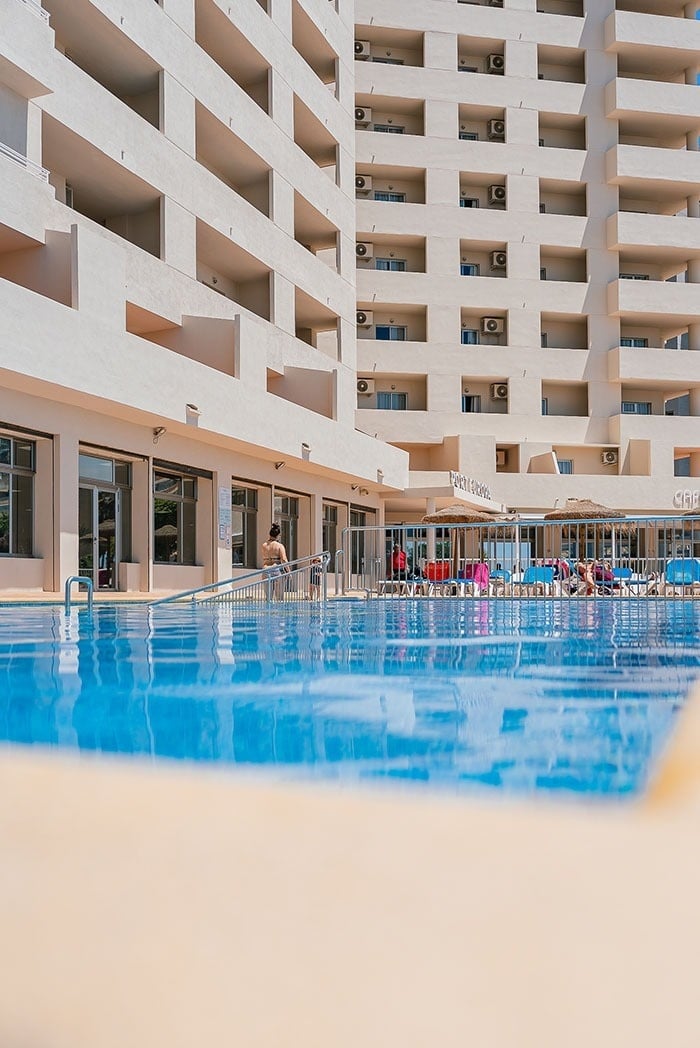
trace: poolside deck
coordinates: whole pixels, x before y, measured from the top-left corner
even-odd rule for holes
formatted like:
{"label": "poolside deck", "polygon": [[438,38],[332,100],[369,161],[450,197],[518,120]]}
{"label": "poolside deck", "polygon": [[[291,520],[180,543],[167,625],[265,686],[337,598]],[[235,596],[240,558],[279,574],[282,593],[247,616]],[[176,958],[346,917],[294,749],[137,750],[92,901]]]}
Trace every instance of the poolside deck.
{"label": "poolside deck", "polygon": [[481,1048],[588,1048],[592,1045],[691,1048],[697,1045],[697,945],[699,938],[700,689],[681,720],[680,729],[648,798],[630,807],[460,800],[328,786],[271,785],[253,776],[5,748],[0,766],[0,834],[4,845],[0,899],[0,1043],[6,1048],[40,1045],[49,1048],[177,1048],[229,1044],[255,1048],[369,1048],[477,1045]]}

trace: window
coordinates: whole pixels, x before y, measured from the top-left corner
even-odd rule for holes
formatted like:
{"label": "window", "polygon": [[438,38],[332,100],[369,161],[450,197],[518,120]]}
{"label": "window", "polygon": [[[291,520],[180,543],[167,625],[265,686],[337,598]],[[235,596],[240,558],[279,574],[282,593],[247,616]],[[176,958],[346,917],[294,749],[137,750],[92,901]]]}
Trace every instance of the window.
{"label": "window", "polygon": [[467,141],[478,141],[479,137],[478,132],[468,131],[459,131],[459,139]]}
{"label": "window", "polygon": [[285,546],[289,562],[298,559],[298,532],[300,501],[298,497],[283,495],[275,495],[274,502],[274,518],[279,524],[281,529],[280,540]]}
{"label": "window", "polygon": [[481,413],[481,395],[476,395],[462,394],[462,413]]}
{"label": "window", "polygon": [[648,338],[622,337],[620,339],[620,346],[628,348],[648,348]]}
{"label": "window", "polygon": [[337,538],[338,518],[338,506],[327,503],[323,503],[322,512],[322,549],[331,553],[330,565],[335,565],[335,556],[338,546]]}
{"label": "window", "polygon": [[467,276],[479,276],[480,268],[479,264],[466,262],[460,263],[460,275]]}
{"label": "window", "polygon": [[547,348],[548,344],[548,332],[541,332],[541,348]]}
{"label": "window", "polygon": [[477,198],[461,197],[459,203],[459,207],[472,208],[479,208],[479,199]]}
{"label": "window", "polygon": [[542,267],[541,269],[540,267],[540,280],[547,280],[547,272],[546,268]]}
{"label": "window", "polygon": [[541,397],[541,413],[543,416],[548,415],[548,397]]}
{"label": "window", "polygon": [[407,410],[407,394],[394,392],[379,392],[377,395],[377,408],[385,410]]}
{"label": "window", "polygon": [[154,562],[159,563],[173,563],[187,565],[195,565],[195,530],[197,483],[194,477],[166,473],[154,470],[153,480],[154,502]]}
{"label": "window", "polygon": [[557,461],[560,475],[572,475],[574,471],[573,470],[573,459],[559,459],[558,457]]}
{"label": "window", "polygon": [[690,456],[674,459],[674,476],[690,477]]}
{"label": "window", "polygon": [[621,413],[628,414],[652,415],[652,406],[651,402],[622,401],[621,406]]}
{"label": "window", "polygon": [[539,207],[539,213],[542,214],[546,213],[546,206],[545,202],[540,202]]}
{"label": "window", "polygon": [[458,69],[460,71],[474,73],[478,72],[478,68],[476,67],[459,64]]}
{"label": "window", "polygon": [[640,273],[619,273],[619,279],[638,280],[649,280],[649,275]]}
{"label": "window", "polygon": [[389,124],[380,124],[376,122],[372,124],[372,130],[379,133],[400,134],[404,134],[405,130],[404,126]]}
{"label": "window", "polygon": [[398,325],[381,325],[377,324],[375,327],[375,338],[378,340],[406,340],[406,336],[407,330],[406,326]]}
{"label": "window", "polygon": [[479,333],[477,329],[462,329],[461,334],[461,344],[470,345],[479,345]]}
{"label": "window", "polygon": [[257,564],[257,524],[258,494],[257,490],[250,488],[234,488],[232,490],[232,567],[240,567],[255,568]]}
{"label": "window", "polygon": [[374,192],[374,199],[378,201],[391,202],[405,202],[406,198],[406,194],[404,193],[384,191],[382,190],[378,190]]}
{"label": "window", "polygon": [[0,555],[32,557],[33,551],[33,496],[35,461],[35,443],[24,439],[0,436]]}
{"label": "window", "polygon": [[407,264],[405,259],[383,258],[375,258],[375,269],[383,271],[405,272]]}
{"label": "window", "polygon": [[396,65],[404,65],[404,60],[400,58],[381,57],[373,56],[371,60],[374,63]]}

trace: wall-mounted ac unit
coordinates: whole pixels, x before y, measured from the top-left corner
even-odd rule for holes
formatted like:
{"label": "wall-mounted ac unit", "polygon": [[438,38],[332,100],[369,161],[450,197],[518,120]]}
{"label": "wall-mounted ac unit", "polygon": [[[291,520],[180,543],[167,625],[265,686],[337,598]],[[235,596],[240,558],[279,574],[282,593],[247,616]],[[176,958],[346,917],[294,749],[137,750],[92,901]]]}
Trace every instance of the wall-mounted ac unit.
{"label": "wall-mounted ac unit", "polygon": [[490,269],[505,269],[507,264],[507,253],[504,251],[494,251],[490,253]]}
{"label": "wall-mounted ac unit", "polygon": [[355,125],[366,126],[372,122],[372,109],[368,107],[355,107]]}
{"label": "wall-mounted ac unit", "polygon": [[508,399],[508,385],[505,383],[495,383],[490,385],[490,395],[492,399],[497,400]]}
{"label": "wall-mounted ac unit", "polygon": [[505,137],[505,121],[502,119],[489,119],[487,127],[487,135],[490,140],[503,140]]}
{"label": "wall-mounted ac unit", "polygon": [[355,188],[357,193],[360,194],[365,195],[371,192],[372,188],[372,176],[358,174],[355,178]]}
{"label": "wall-mounted ac unit", "polygon": [[504,55],[494,53],[487,56],[486,65],[486,70],[488,73],[503,74],[505,67],[505,60]]}
{"label": "wall-mounted ac unit", "polygon": [[358,327],[368,327],[372,326],[374,322],[373,317],[373,311],[358,309],[356,312],[356,323]]}
{"label": "wall-mounted ac unit", "polygon": [[502,185],[494,185],[496,184],[488,186],[488,200],[489,204],[505,204],[507,196],[506,187]]}
{"label": "wall-mounted ac unit", "polygon": [[485,334],[502,334],[504,331],[504,321],[502,318],[492,317],[481,317],[481,331]]}
{"label": "wall-mounted ac unit", "polygon": [[356,384],[357,394],[368,395],[374,394],[375,390],[375,380],[371,379],[358,378]]}
{"label": "wall-mounted ac unit", "polygon": [[373,258],[373,244],[366,242],[356,242],[356,256],[361,259],[366,259],[368,260]]}
{"label": "wall-mounted ac unit", "polygon": [[369,41],[363,40],[355,40],[354,47],[354,54],[356,59],[365,60],[369,58],[371,53],[371,46]]}
{"label": "wall-mounted ac unit", "polygon": [[505,467],[506,463],[507,454],[505,450],[497,449],[496,452],[496,467]]}
{"label": "wall-mounted ac unit", "polygon": [[602,452],[601,457],[601,461],[603,465],[616,465],[618,462],[618,452],[614,450],[607,450]]}

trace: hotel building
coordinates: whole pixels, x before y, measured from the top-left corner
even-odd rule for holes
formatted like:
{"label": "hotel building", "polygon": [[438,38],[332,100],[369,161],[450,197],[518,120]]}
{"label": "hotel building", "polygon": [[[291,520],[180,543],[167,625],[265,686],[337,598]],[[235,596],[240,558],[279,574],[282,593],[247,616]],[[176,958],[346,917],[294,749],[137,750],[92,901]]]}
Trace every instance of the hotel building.
{"label": "hotel building", "polygon": [[342,527],[380,520],[382,488],[405,489],[407,454],[356,430],[353,26],[349,4],[315,0],[117,0],[0,0],[0,588],[57,591],[73,573],[92,575],[96,588],[150,592],[194,587],[259,565],[260,546],[273,518],[279,521],[290,559],[337,545]]}
{"label": "hotel building", "polygon": [[543,513],[562,498],[585,495],[629,512],[671,511],[678,491],[700,483],[700,299],[698,26],[695,9],[670,1],[504,0],[506,6],[422,0],[108,0],[0,0],[0,589],[59,591],[68,575],[88,573],[100,589],[152,592],[198,586],[259,565],[259,543],[277,518],[291,557],[338,547],[344,526],[413,520],[449,501]]}
{"label": "hotel building", "polygon": [[700,90],[696,86],[700,48],[696,6],[673,0],[542,0],[491,0],[480,4],[427,0],[356,0],[355,65],[357,147],[358,427],[409,452],[411,485],[403,501],[388,498],[387,520],[407,519],[452,471],[485,481],[498,501],[527,512],[542,512],[568,497],[587,497],[628,512],[669,511],[700,486],[700,353],[700,273],[699,183]]}

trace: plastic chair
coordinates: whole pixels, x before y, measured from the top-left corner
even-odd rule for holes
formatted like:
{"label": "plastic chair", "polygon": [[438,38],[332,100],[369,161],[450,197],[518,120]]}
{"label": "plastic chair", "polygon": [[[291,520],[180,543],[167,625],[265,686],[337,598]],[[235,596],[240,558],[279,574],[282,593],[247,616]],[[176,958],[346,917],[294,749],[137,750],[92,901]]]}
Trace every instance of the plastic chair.
{"label": "plastic chair", "polygon": [[664,574],[664,585],[663,589],[664,595],[693,595],[700,592],[700,560],[693,558],[681,558],[667,562]]}
{"label": "plastic chair", "polygon": [[537,565],[526,569],[521,580],[512,582],[513,592],[517,589],[522,592],[523,590],[529,595],[551,595],[554,581],[554,568],[551,566],[541,566]]}

